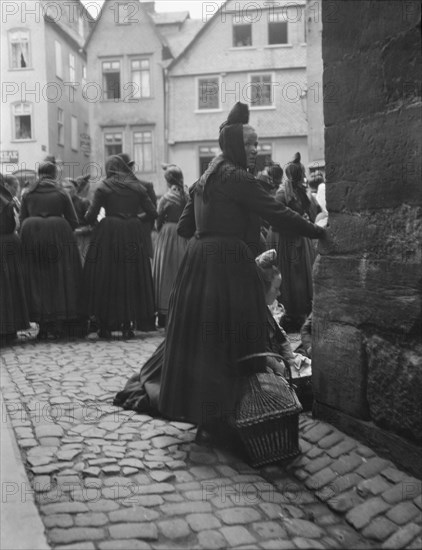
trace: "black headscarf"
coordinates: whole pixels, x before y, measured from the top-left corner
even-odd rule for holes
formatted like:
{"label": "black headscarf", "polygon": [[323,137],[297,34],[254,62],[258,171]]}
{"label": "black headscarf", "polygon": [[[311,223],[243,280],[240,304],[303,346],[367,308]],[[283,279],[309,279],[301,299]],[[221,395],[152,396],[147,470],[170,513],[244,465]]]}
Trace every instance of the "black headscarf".
{"label": "black headscarf", "polygon": [[135,191],[139,191],[141,187],[144,191],[144,187],[134,174],[130,166],[118,155],[113,155],[108,158],[105,165],[106,175],[106,179],[104,180],[104,184],[109,187],[119,188],[125,187],[129,187]]}
{"label": "black headscarf", "polygon": [[247,161],[244,143],[243,126],[249,122],[249,106],[238,101],[230,112],[226,121],[221,124],[220,128],[219,143],[222,153],[213,159],[204,173],[199,180],[197,186],[198,191],[203,193],[204,199],[206,201],[206,195],[205,188],[210,176],[214,174],[225,161],[228,161],[237,167],[247,171]]}

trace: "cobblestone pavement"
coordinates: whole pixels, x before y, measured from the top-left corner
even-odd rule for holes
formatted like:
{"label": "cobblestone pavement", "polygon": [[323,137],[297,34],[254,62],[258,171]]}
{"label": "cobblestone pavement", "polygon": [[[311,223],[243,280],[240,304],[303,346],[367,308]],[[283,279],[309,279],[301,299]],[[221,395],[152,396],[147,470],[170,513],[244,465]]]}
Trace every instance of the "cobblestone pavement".
{"label": "cobblestone pavement", "polygon": [[327,424],[302,414],[300,440],[303,454],[285,466],[277,465],[255,470],[230,453],[194,444],[195,429],[189,424],[165,421],[119,409],[111,405],[112,398],[161,341],[162,332],[148,335],[138,333],[135,340],[105,342],[84,340],[50,343],[27,341],[2,349],[2,390],[31,486],[19,488],[24,499],[29,490],[34,493],[49,542],[53,548],[116,550],[120,549],[225,548],[277,549],[292,548],[421,548],[421,482],[405,474],[364,446]]}

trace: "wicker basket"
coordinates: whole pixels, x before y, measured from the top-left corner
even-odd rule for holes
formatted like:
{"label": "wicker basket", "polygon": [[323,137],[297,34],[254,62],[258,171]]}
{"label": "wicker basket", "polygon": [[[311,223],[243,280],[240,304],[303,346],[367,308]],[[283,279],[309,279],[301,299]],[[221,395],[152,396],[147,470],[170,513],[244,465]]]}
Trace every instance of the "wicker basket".
{"label": "wicker basket", "polygon": [[[298,415],[302,411],[302,407],[291,384],[291,376],[289,382],[281,376],[272,373],[262,372],[245,377],[242,395],[231,423],[238,433],[244,445],[249,458],[249,463],[255,467],[294,457],[300,453],[298,441]],[[264,353],[251,355],[243,358],[238,362],[246,361],[261,356],[274,356],[280,358],[277,354]]]}

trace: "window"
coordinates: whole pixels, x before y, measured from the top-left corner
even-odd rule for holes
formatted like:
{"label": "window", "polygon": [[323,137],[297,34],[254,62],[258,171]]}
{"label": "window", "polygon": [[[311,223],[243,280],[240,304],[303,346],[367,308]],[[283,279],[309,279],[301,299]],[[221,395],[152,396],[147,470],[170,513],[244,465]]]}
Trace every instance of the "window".
{"label": "window", "polygon": [[69,53],[69,79],[71,83],[75,83],[76,81],[76,73],[75,56],[71,53]]}
{"label": "window", "polygon": [[135,162],[136,170],[140,172],[152,172],[153,170],[152,131],[141,131],[139,132],[134,132],[133,136],[134,150],[134,155],[133,157]]}
{"label": "window", "polygon": [[252,24],[233,24],[233,47],[243,47],[252,45]]}
{"label": "window", "polygon": [[32,105],[28,103],[21,103],[13,105],[14,131],[14,140],[27,140],[32,139],[33,135],[32,126]]}
{"label": "window", "polygon": [[72,115],[71,118],[71,146],[72,150],[77,151],[78,149],[78,121],[77,117]]}
{"label": "window", "polygon": [[10,32],[9,36],[11,52],[10,65],[11,69],[24,69],[30,67],[29,48],[29,31],[23,30],[19,30]]}
{"label": "window", "polygon": [[132,79],[131,81],[134,87],[133,92],[131,96],[132,98],[151,97],[150,67],[150,63],[148,59],[141,59],[137,60],[131,60],[131,73]]}
{"label": "window", "polygon": [[268,42],[270,45],[281,44],[288,44],[287,35],[287,22],[268,22]]}
{"label": "window", "polygon": [[107,157],[119,154],[123,152],[122,133],[120,132],[116,132],[112,133],[104,133],[105,155]]}
{"label": "window", "polygon": [[82,68],[82,86],[85,86],[87,79],[87,70],[86,65],[83,65]]}
{"label": "window", "polygon": [[56,41],[55,42],[55,56],[56,72],[56,76],[62,79],[63,77],[63,73],[62,54],[62,50],[60,42]]}
{"label": "window", "polygon": [[208,77],[204,78],[198,78],[198,109],[219,109],[219,77]]}
{"label": "window", "polygon": [[113,99],[115,100],[120,99],[121,95],[120,84],[120,61],[106,61],[102,63],[103,71],[103,83],[104,95],[105,99]]}
{"label": "window", "polygon": [[62,146],[64,146],[64,113],[63,109],[59,108],[58,109],[57,117],[58,131],[58,144]]}
{"label": "window", "polygon": [[252,106],[264,106],[273,105],[272,77],[271,74],[263,74],[261,75],[252,75],[251,77],[250,84],[251,90],[249,95]]}
{"label": "window", "polygon": [[272,160],[272,145],[269,143],[265,143],[261,144],[258,144],[257,152],[256,167],[256,171],[262,171],[267,164]]}
{"label": "window", "polygon": [[199,174],[202,175],[208,167],[209,164],[213,158],[217,156],[220,152],[219,147],[201,146],[199,149]]}

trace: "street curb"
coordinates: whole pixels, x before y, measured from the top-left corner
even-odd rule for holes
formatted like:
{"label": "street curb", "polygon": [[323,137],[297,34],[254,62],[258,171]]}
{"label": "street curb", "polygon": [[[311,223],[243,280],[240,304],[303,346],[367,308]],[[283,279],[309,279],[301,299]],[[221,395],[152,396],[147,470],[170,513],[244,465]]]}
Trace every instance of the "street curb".
{"label": "street curb", "polygon": [[2,413],[0,438],[1,444],[1,463],[0,474],[2,493],[0,508],[1,524],[1,533],[0,546],[2,550],[47,550],[51,548],[47,542],[44,527],[37,508],[35,504],[30,482],[27,476],[3,399],[2,393],[0,391],[0,404]]}

